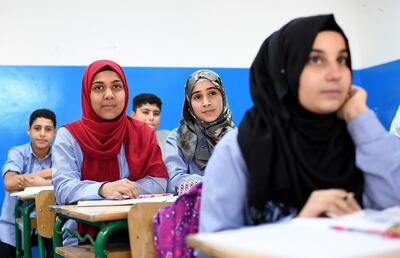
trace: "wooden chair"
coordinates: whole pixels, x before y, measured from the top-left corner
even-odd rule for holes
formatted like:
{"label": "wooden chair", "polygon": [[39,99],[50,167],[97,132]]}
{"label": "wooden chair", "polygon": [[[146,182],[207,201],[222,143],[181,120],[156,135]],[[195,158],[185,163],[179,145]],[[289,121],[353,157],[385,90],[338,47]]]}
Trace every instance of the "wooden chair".
{"label": "wooden chair", "polygon": [[[31,218],[30,221],[31,229],[35,229],[37,226],[37,221],[35,217]],[[23,227],[23,218],[20,217],[16,219],[16,222],[21,230]]]}
{"label": "wooden chair", "polygon": [[155,257],[154,240],[153,222],[153,218],[159,209],[166,206],[171,205],[171,203],[165,202],[158,203],[141,203],[133,205],[128,214],[128,222],[130,243],[131,255],[132,258],[140,258],[144,257],[146,258]]}
{"label": "wooden chair", "polygon": [[36,216],[36,221],[38,233],[38,245],[39,257],[45,257],[45,250],[43,240],[43,238],[52,239],[53,235],[53,231],[55,219],[55,213],[50,210],[48,206],[55,205],[55,195],[53,190],[46,190],[40,192],[35,196]]}
{"label": "wooden chair", "polygon": [[[56,253],[61,256],[67,258],[95,258],[95,248],[89,244],[84,245],[56,247]],[[129,246],[122,243],[109,243],[105,251],[107,255],[107,258],[130,258],[130,253]]]}
{"label": "wooden chair", "polygon": [[49,206],[55,205],[55,196],[53,190],[46,190],[38,193],[35,198],[35,202],[37,218],[37,229],[40,236],[48,238],[52,238],[53,234],[53,230],[55,219],[55,213],[49,209]]}

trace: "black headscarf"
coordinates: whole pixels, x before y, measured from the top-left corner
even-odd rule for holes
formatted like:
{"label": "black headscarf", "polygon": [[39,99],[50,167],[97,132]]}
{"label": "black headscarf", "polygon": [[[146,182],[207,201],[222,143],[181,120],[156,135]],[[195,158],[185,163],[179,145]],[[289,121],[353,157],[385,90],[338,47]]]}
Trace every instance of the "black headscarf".
{"label": "black headscarf", "polygon": [[[333,15],[322,15],[300,18],[293,20],[267,38],[261,47],[251,67],[250,75],[251,91],[254,106],[248,110],[239,127],[238,141],[249,172],[248,197],[251,217],[254,224],[265,222],[270,215],[268,208],[271,201],[282,207],[294,208],[297,212],[301,210],[312,191],[319,189],[340,188],[355,193],[356,198],[360,204],[363,187],[363,177],[361,171],[355,166],[355,147],[347,131],[345,122],[337,118],[336,114],[320,115],[309,112],[300,105],[298,98],[299,77],[307,61],[315,39],[319,31],[330,30],[336,31],[342,34],[348,47],[348,42],[343,32],[335,21]],[[351,71],[350,59],[348,65]]]}

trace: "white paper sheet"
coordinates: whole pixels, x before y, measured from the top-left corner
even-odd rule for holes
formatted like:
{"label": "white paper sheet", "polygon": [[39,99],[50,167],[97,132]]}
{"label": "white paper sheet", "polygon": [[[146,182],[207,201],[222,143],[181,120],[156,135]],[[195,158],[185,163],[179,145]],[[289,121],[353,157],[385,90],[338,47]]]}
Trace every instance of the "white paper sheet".
{"label": "white paper sheet", "polygon": [[103,206],[124,205],[130,205],[140,203],[162,202],[173,202],[176,200],[177,196],[171,196],[173,195],[169,196],[152,197],[146,198],[129,199],[119,200],[101,200],[83,201],[79,201],[77,205],[80,206]]}
{"label": "white paper sheet", "polygon": [[55,188],[52,186],[40,186],[36,187],[27,187],[22,191],[11,193],[10,196],[18,196],[18,197],[34,195],[37,194],[41,191],[48,190],[52,190]]}

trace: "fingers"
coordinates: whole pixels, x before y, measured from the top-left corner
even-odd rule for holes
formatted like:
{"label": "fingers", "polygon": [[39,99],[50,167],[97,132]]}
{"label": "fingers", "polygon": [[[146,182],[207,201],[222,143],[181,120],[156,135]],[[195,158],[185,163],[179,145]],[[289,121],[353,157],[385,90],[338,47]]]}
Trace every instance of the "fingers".
{"label": "fingers", "polygon": [[353,212],[361,210],[361,206],[360,206],[355,198],[354,193],[350,193],[352,192],[348,193],[347,194],[345,199],[344,197],[344,199],[351,208]]}
{"label": "fingers", "polygon": [[358,86],[353,85],[350,90],[350,98],[354,96],[355,96],[361,100],[366,101],[367,96],[367,92],[362,88]]}
{"label": "fingers", "polygon": [[104,184],[100,189],[100,193],[104,198],[109,199],[115,199],[119,200],[127,198],[137,198],[139,195],[139,190],[135,182],[133,182],[127,179],[124,179],[120,180]]}
{"label": "fingers", "polygon": [[128,187],[124,186],[120,186],[118,189],[117,193],[118,199],[129,199],[134,198],[136,197],[134,191]]}
{"label": "fingers", "polygon": [[42,177],[35,175],[25,175],[24,178],[24,182],[25,186],[37,186],[50,185],[51,183],[51,179],[43,179]]}
{"label": "fingers", "polygon": [[121,193],[124,195],[129,196],[129,198],[137,198],[139,195],[139,190],[135,182],[133,182],[127,179],[123,179],[122,182],[122,187],[124,187],[124,191]]}
{"label": "fingers", "polygon": [[339,198],[340,199],[335,199],[328,208],[327,211],[327,212],[338,216],[347,214],[355,212],[357,210],[350,205],[348,200],[347,199]]}
{"label": "fingers", "polygon": [[26,187],[33,186],[34,178],[35,177],[33,177],[28,174],[24,175],[21,178],[21,182],[23,183],[24,187]]}
{"label": "fingers", "polygon": [[21,188],[25,188],[26,184],[26,181],[24,175],[21,175],[17,177],[17,180],[18,188],[23,189]]}
{"label": "fingers", "polygon": [[361,209],[355,198],[353,193],[350,193],[340,189],[331,189],[327,190],[322,190],[314,191],[310,196],[303,208],[299,213],[299,217],[314,217],[319,216],[325,214],[339,215],[343,215],[355,212]]}
{"label": "fingers", "polygon": [[342,190],[335,189],[334,191],[335,191],[330,201],[330,205],[328,207],[327,212],[332,213],[336,215],[343,215],[355,212],[361,209],[355,198],[353,193]]}

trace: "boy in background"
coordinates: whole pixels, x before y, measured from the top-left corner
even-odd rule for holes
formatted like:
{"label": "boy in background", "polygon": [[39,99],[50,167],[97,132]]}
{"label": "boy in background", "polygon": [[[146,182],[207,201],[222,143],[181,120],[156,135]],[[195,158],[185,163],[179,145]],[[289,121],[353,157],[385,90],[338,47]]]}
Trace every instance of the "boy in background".
{"label": "boy in background", "polygon": [[[11,197],[10,192],[22,190],[27,187],[36,186],[44,186],[51,185],[51,178],[52,174],[51,163],[51,143],[56,133],[56,117],[54,113],[47,109],[38,109],[31,114],[27,131],[30,138],[30,142],[19,146],[13,147],[9,150],[7,159],[2,170],[4,185],[6,191],[2,207],[0,221],[0,257],[16,257],[15,225],[14,208],[18,197]],[[36,240],[36,236],[31,240]]]}
{"label": "boy in background", "polygon": [[160,146],[163,158],[164,158],[164,149],[165,149],[164,145],[168,136],[169,132],[168,130],[163,130],[157,131],[160,124],[160,117],[162,105],[161,99],[157,96],[153,94],[148,93],[144,93],[138,95],[133,98],[133,110],[130,116],[134,119],[138,120],[145,123],[152,128],[156,135],[157,141],[159,146]]}

